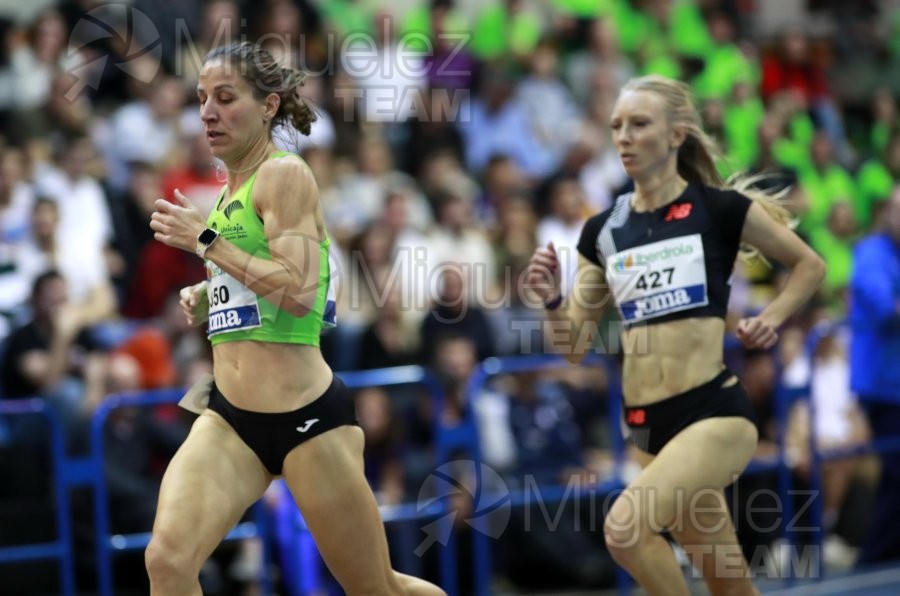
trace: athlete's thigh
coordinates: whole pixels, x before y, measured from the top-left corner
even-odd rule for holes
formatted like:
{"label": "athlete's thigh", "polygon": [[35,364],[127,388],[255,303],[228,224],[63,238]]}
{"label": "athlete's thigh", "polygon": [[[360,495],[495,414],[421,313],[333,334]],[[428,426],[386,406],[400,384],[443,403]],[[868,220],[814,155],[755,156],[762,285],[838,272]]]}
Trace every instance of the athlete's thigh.
{"label": "athlete's thigh", "polygon": [[733,526],[731,515],[723,490],[710,490],[698,491],[676,523],[669,527],[669,531],[690,557],[695,567],[701,570],[705,579],[710,583],[714,593],[720,592],[715,587],[723,588],[734,581],[744,582],[748,577],[746,563]]}
{"label": "athlete's thigh", "polygon": [[284,477],[328,567],[349,594],[364,593],[375,587],[395,582],[391,568],[385,532],[376,501],[365,477],[363,465],[363,431],[357,426],[340,426],[303,443],[290,452],[284,461]]}
{"label": "athlete's thigh", "polygon": [[614,512],[618,507],[620,515],[627,513],[622,509],[628,504],[630,510],[640,510],[656,530],[676,522],[676,518],[701,490],[719,490],[731,484],[747,465],[755,452],[757,436],[755,426],[743,417],[706,418],[688,426],[669,441],[654,458],[641,458],[647,467],[631,482],[623,495],[630,501],[614,504]]}
{"label": "athlete's thigh", "polygon": [[154,538],[175,543],[166,546],[176,547],[200,565],[207,558],[241,517],[248,507],[261,497],[272,478],[253,452],[218,414],[207,410],[195,421],[187,438],[169,464],[162,481],[154,528]]}

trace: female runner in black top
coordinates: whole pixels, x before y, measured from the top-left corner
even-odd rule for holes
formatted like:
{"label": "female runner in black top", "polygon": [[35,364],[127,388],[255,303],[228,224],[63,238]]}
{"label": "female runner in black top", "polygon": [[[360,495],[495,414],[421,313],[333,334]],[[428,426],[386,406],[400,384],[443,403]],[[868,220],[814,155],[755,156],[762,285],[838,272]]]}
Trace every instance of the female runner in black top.
{"label": "female runner in black top", "polygon": [[623,345],[641,349],[626,350],[623,367],[625,414],[643,471],[614,502],[603,527],[611,554],[650,594],[685,595],[690,593],[672,551],[659,533],[667,528],[702,572],[712,594],[756,594],[722,494],[752,459],[758,441],[749,401],[737,379],[723,364],[723,344],[730,275],[741,244],[750,247],[790,268],[790,277],[778,296],[757,316],[740,320],[736,335],[749,348],[769,348],[777,342],[777,328],[815,293],[824,275],[824,262],[787,227],[788,215],[770,196],[748,189],[748,180],[728,187],[714,167],[715,144],[701,129],[701,121],[686,84],[652,75],[630,81],[621,92],[612,115],[612,136],[626,171],[634,181],[635,192],[620,196],[609,210],[588,220],[579,243],[578,276],[568,297],[560,296],[559,262],[553,244],[535,250],[526,280],[543,301],[550,321],[570,323],[572,340],[560,348],[571,362],[579,361],[589,347],[585,325],[595,325],[611,300],[617,306],[625,328]]}

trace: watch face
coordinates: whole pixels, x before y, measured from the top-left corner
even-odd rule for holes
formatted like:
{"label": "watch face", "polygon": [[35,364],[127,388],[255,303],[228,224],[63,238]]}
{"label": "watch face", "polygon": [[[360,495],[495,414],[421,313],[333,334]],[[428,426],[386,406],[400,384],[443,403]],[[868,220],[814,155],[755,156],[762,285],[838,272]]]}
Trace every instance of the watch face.
{"label": "watch face", "polygon": [[200,243],[208,246],[214,241],[218,234],[214,230],[207,228],[199,235],[198,240]]}

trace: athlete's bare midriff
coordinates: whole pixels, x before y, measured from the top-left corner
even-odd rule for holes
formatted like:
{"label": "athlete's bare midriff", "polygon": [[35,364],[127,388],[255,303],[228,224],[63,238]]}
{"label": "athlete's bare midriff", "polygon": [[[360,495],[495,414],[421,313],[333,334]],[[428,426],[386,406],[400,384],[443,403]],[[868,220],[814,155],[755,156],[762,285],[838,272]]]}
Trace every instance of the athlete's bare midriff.
{"label": "athlete's bare midriff", "polygon": [[623,345],[627,347],[623,365],[623,392],[627,406],[647,405],[686,391],[709,381],[721,372],[723,365],[723,344],[725,324],[722,319],[715,317],[681,319],[657,324],[636,327],[625,331]]}
{"label": "athlete's bare midriff", "polygon": [[323,394],[331,383],[332,373],[322,355],[319,347],[307,345],[250,341],[236,341],[214,345],[214,375],[217,387],[231,404],[242,409],[260,412],[283,412],[295,410],[308,404]]}

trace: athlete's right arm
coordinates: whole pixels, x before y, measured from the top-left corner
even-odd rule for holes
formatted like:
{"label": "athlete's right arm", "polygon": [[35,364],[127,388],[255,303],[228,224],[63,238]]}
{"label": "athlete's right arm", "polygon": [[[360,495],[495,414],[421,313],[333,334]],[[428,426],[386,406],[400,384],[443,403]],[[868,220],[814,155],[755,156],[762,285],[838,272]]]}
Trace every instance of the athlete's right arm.
{"label": "athlete's right arm", "polygon": [[198,326],[204,324],[208,319],[209,306],[207,290],[207,282],[204,281],[197,284],[183,288],[180,292],[180,305],[187,318],[188,322],[191,326]]}
{"label": "athlete's right arm", "polygon": [[[599,331],[598,323],[602,317],[611,297],[603,269],[579,253],[577,274],[568,296],[564,297],[559,308],[545,310],[550,329],[544,340],[571,363],[577,364],[585,357]],[[554,246],[551,242],[547,247],[540,247],[534,252],[527,271],[526,279],[529,286],[546,306],[561,296],[560,267]]]}

